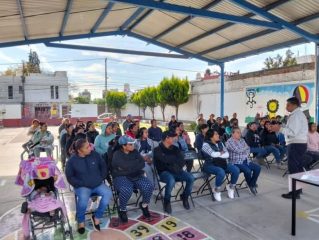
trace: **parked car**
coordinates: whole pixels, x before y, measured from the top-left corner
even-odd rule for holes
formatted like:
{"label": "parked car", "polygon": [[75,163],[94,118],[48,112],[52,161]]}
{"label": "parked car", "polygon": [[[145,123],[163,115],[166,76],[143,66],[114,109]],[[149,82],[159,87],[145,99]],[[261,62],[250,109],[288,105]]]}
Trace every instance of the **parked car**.
{"label": "parked car", "polygon": [[104,113],[100,115],[97,117],[97,123],[107,123],[113,121],[113,113]]}

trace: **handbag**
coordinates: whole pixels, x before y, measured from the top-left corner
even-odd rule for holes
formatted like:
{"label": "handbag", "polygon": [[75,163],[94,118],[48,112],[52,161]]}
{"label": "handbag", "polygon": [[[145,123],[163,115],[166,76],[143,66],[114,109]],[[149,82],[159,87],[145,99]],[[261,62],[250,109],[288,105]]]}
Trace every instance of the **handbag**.
{"label": "handbag", "polygon": [[212,158],[211,161],[212,159],[212,164],[217,167],[219,167],[225,170],[227,169],[227,163],[228,165],[227,160],[228,159],[220,158]]}

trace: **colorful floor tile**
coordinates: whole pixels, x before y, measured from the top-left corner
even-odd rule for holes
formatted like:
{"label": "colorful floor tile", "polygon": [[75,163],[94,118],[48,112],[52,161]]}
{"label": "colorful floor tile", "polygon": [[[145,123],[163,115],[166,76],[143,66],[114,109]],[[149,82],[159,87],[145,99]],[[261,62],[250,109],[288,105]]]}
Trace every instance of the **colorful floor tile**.
{"label": "colorful floor tile", "polygon": [[[129,220],[128,224],[120,224],[118,219],[115,213],[110,219],[108,214],[102,219],[101,226],[102,230],[99,232],[94,231],[92,225],[89,214],[88,215],[86,221],[86,234],[80,235],[76,232],[75,209],[72,194],[64,197],[68,213],[69,221],[73,231],[73,240],[103,240],[107,239],[118,240],[134,240],[138,239],[145,240],[196,240],[213,239],[197,229],[190,226],[186,223],[175,217],[165,215],[159,212],[151,212],[151,219],[147,219],[142,216],[139,211],[132,211],[128,212]],[[52,228],[36,233],[37,240],[63,240],[63,235],[60,228],[56,229]],[[19,229],[22,225],[17,224],[15,229],[11,226],[9,233],[1,238],[0,240],[20,240],[24,239],[21,229]],[[14,217],[17,221],[21,221],[22,216],[19,212],[19,208],[17,208],[12,211],[7,213],[10,215],[1,217],[0,222],[1,226],[6,226],[6,219]]]}

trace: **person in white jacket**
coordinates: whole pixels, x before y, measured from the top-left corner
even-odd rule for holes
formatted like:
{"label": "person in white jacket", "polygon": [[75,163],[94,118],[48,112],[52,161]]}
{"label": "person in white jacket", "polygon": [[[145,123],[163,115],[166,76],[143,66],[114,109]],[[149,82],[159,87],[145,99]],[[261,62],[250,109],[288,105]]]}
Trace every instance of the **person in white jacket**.
{"label": "person in white jacket", "polygon": [[[308,123],[305,114],[301,111],[300,107],[300,103],[299,99],[295,97],[287,99],[286,111],[290,112],[286,126],[282,130],[285,136],[287,147],[288,170],[290,174],[298,173],[303,171],[304,161],[304,157],[307,150],[307,145]],[[292,198],[292,192],[288,192],[290,193],[282,194],[282,197],[290,199]],[[297,198],[299,198],[302,191],[300,188],[297,192]]]}

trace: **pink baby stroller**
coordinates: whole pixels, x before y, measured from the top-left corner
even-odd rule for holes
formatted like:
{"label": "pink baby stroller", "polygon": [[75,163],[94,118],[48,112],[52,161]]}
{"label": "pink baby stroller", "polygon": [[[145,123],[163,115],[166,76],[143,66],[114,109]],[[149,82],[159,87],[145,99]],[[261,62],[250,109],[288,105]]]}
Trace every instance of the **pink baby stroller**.
{"label": "pink baby stroller", "polygon": [[21,211],[23,214],[22,227],[25,238],[28,239],[31,233],[31,239],[37,240],[36,234],[39,230],[43,232],[46,229],[59,227],[61,231],[62,239],[73,239],[72,231],[66,211],[64,201],[59,199],[59,194],[58,189],[62,189],[66,188],[64,180],[60,171],[57,167],[55,161],[50,158],[35,158],[33,157],[29,159],[21,161],[18,175],[16,179],[16,184],[22,186],[21,196],[26,197],[26,201],[22,204]]}

